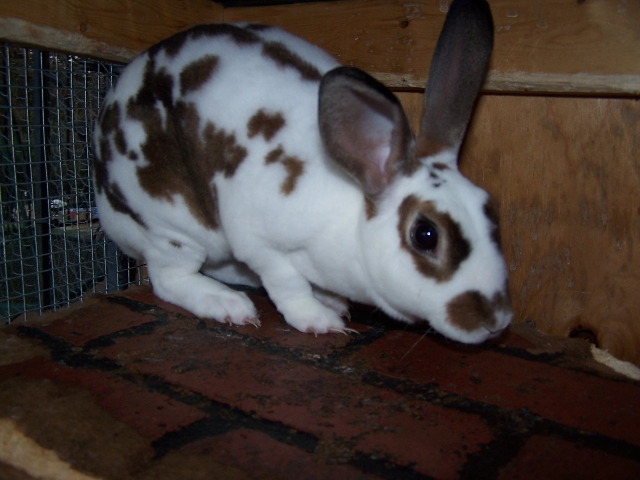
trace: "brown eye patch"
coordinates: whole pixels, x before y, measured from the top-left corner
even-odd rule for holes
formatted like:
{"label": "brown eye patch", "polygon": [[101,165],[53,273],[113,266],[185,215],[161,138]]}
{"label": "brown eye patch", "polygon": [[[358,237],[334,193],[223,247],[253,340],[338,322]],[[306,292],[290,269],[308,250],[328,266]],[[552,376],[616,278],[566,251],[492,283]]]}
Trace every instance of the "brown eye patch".
{"label": "brown eye patch", "polygon": [[[421,201],[416,197],[412,195],[405,198],[399,208],[399,219],[398,228],[402,247],[410,253],[418,271],[425,276],[440,282],[450,279],[462,261],[468,257],[471,251],[471,246],[462,234],[460,227],[448,214],[437,211],[433,202],[427,201]],[[436,247],[425,249],[419,248],[421,243],[429,244],[423,240],[416,245],[415,236],[416,229],[420,228],[423,232],[419,234],[425,238],[426,225],[432,225],[438,238]]]}

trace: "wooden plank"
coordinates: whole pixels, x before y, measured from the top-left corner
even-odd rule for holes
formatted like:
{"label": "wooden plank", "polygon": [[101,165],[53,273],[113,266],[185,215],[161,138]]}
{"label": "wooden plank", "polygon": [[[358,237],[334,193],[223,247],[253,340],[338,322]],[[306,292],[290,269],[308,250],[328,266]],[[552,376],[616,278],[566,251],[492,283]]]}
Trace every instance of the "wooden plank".
{"label": "wooden plank", "polygon": [[[337,2],[226,9],[208,0],[121,0],[116,2],[68,0],[23,0],[0,3],[0,37],[9,41],[96,57],[126,62],[157,41],[197,23],[246,20],[279,25],[323,47],[345,64],[357,66],[369,72],[391,87],[417,89],[424,87],[431,55],[445,16],[448,1],[352,0]],[[585,2],[570,0],[490,0],[496,25],[496,44],[484,91],[569,93],[607,95],[640,95],[640,1],[589,0]]]}
{"label": "wooden plank", "polygon": [[139,53],[160,40],[196,24],[219,22],[223,20],[223,10],[221,6],[208,0],[55,0],[0,1],[0,38],[10,42],[35,46],[45,49],[69,52],[113,61],[128,62]]}
{"label": "wooden plank", "polygon": [[[640,1],[589,0],[585,2],[570,0],[490,0],[496,26],[495,47],[484,91],[640,95]],[[246,20],[278,25],[323,47],[345,64],[359,67],[369,72],[391,87],[404,88],[424,88],[430,60],[449,1],[352,0],[327,4],[284,5],[265,8],[227,8],[224,13],[226,21]]]}
{"label": "wooden plank", "polygon": [[[501,204],[502,239],[510,275],[510,287],[517,321],[532,319],[541,331],[563,337],[580,328],[594,332],[601,347],[620,358],[640,364],[640,324],[637,317],[640,310],[640,125],[640,102],[627,99],[561,98],[487,95],[481,98],[463,148],[460,164],[463,173],[495,196]],[[422,105],[422,94],[404,93],[399,95],[414,126],[418,123]]]}

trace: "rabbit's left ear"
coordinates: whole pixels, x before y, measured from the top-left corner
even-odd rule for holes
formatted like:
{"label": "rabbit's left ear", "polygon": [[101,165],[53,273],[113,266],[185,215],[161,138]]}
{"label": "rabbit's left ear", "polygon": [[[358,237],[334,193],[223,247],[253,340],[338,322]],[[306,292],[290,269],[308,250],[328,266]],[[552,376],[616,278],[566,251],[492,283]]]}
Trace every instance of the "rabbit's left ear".
{"label": "rabbit's left ear", "polygon": [[359,183],[367,196],[373,198],[382,193],[398,170],[409,169],[413,158],[413,135],[402,107],[396,97],[383,85],[369,75],[358,69],[350,67],[338,67],[325,74],[321,82],[319,97],[319,126],[324,145],[331,157]]}

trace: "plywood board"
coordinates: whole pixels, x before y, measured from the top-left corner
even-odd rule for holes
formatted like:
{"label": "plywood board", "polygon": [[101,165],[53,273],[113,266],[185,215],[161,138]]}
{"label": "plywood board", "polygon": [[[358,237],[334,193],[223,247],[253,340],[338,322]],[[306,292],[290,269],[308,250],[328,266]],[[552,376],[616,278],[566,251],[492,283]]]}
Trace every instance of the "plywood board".
{"label": "plywood board", "polygon": [[[630,94],[640,96],[640,1],[589,0],[585,2],[564,0],[490,0],[495,26],[495,47],[485,87],[487,91]],[[343,2],[277,6],[266,8],[225,8],[225,21],[247,20],[279,25],[325,48],[343,63],[364,69],[390,86],[400,88],[424,87],[431,57],[450,2],[446,0],[409,2],[397,0],[389,1],[352,0]]]}
{"label": "plywood board", "polygon": [[[540,330],[563,337],[579,329],[594,331],[600,346],[620,358],[640,364],[640,174],[640,101],[625,99],[560,98],[488,95],[481,97],[461,155],[460,166],[464,173],[495,196],[501,205],[502,239],[510,275],[510,285],[516,320],[532,319]],[[400,96],[415,125],[421,110],[422,94],[405,93]]]}
{"label": "plywood board", "polygon": [[[223,21],[250,21],[279,25],[323,47],[345,64],[357,66],[371,73],[389,86],[418,89],[424,86],[432,53],[450,0],[354,0],[245,8],[224,8],[208,0],[123,0],[109,2],[105,0],[22,0],[0,2],[0,38],[15,42],[125,62],[159,40],[195,24]],[[495,22],[495,49],[484,91],[579,93],[615,95],[640,95],[640,2],[633,0],[490,0]]]}
{"label": "plywood board", "polygon": [[120,62],[128,62],[138,54],[160,40],[196,24],[220,22],[223,18],[221,6],[208,0],[162,0],[158,1],[144,0],[55,0],[31,0],[9,1],[0,1],[0,38],[12,42]]}

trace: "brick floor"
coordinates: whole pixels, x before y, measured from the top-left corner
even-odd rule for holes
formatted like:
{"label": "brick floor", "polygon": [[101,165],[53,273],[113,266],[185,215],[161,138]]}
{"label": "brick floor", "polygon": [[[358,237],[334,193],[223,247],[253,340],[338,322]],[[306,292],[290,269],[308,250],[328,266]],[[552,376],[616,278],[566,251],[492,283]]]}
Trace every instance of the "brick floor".
{"label": "brick floor", "polygon": [[[366,307],[353,307],[351,326],[359,335],[306,335],[288,328],[265,296],[252,295],[261,314],[262,328],[234,327],[200,320],[155,298],[148,288],[137,288],[114,296],[97,296],[82,304],[29,323],[14,324],[0,328],[0,418],[10,418],[17,429],[78,471],[93,477],[121,479],[205,478],[360,479],[489,479],[640,478],[640,383],[625,379],[592,360],[586,341],[548,338],[519,323],[496,342],[474,347],[456,344],[429,332],[426,325],[409,326],[392,321]],[[17,459],[0,459],[0,478],[38,478]]]}

